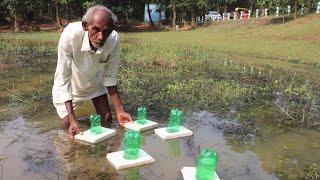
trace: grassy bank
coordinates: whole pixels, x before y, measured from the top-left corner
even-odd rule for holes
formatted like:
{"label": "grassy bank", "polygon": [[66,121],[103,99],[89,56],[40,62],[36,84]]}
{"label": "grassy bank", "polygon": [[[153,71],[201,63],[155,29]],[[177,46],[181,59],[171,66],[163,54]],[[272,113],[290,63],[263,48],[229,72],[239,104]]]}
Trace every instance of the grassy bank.
{"label": "grassy bank", "polygon": [[134,34],[134,37],[148,41],[166,42],[181,49],[182,47],[205,54],[209,57],[216,58],[222,60],[233,60],[242,64],[251,64],[255,66],[261,66],[270,65],[299,72],[297,73],[306,74],[306,78],[317,81],[319,65],[320,45],[320,16],[314,15],[300,18],[283,24],[273,23],[273,19],[267,19],[261,18],[257,20],[253,19],[246,21],[239,20],[235,21],[220,22],[216,22],[206,28],[202,28],[194,31],[180,32],[146,33]]}
{"label": "grassy bank", "polygon": [[208,27],[186,32],[137,33],[123,34],[123,57],[124,67],[122,83],[129,94],[138,94],[149,93],[144,89],[145,85],[153,89],[147,99],[136,98],[142,101],[150,101],[155,104],[166,102],[166,106],[191,106],[198,108],[206,108],[212,111],[216,111],[231,117],[244,118],[251,117],[268,122],[272,121],[275,125],[285,128],[307,126],[319,127],[319,96],[317,92],[319,88],[319,29],[320,25],[319,16],[309,16],[282,24],[274,24],[272,19],[263,19],[244,21],[217,22]]}

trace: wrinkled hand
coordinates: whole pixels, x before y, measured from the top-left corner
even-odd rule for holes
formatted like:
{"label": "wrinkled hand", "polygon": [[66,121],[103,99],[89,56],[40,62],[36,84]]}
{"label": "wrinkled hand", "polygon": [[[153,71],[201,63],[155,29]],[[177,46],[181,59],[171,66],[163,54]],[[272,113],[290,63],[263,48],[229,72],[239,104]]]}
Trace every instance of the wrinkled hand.
{"label": "wrinkled hand", "polygon": [[124,127],[124,123],[131,122],[133,122],[131,115],[126,112],[119,112],[121,113],[117,113],[117,118],[120,125],[120,126]]}
{"label": "wrinkled hand", "polygon": [[75,122],[73,123],[71,123],[69,127],[69,138],[71,139],[75,138],[73,137],[80,132],[80,130],[77,123]]}

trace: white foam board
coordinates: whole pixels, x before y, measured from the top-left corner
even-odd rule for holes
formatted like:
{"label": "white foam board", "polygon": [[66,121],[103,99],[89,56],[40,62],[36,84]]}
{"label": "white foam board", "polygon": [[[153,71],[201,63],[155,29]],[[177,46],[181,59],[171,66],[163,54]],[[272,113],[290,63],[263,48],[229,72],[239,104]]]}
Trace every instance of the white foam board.
{"label": "white foam board", "polygon": [[125,168],[130,168],[143,165],[150,164],[155,162],[155,159],[145,152],[144,150],[140,149],[139,156],[137,159],[131,160],[130,160],[123,158],[123,155],[124,151],[120,151],[111,153],[108,153],[106,156],[107,159],[111,164],[114,167],[118,170],[127,169]]}
{"label": "white foam board", "polygon": [[141,125],[137,123],[137,121],[126,123],[125,123],[124,127],[125,125],[125,128],[137,131],[145,131],[151,129],[152,129],[158,126],[158,123],[154,122],[155,121],[145,120],[148,122],[145,124]]}
{"label": "white foam board", "polygon": [[[195,178],[196,172],[196,168],[194,167],[183,167],[181,170],[182,176],[183,174],[183,179],[186,180],[196,180],[196,176]],[[215,172],[213,179],[214,180],[220,180],[220,179],[217,173]]]}
{"label": "white foam board", "polygon": [[102,132],[99,134],[94,134],[90,132],[90,129],[87,130],[82,133],[80,133],[74,136],[75,139],[78,140],[87,142],[92,143],[98,143],[104,140],[112,137],[116,135],[116,131],[115,130],[103,127],[101,127]]}
{"label": "white foam board", "polygon": [[179,132],[175,132],[171,133],[167,132],[167,127],[156,129],[155,130],[155,134],[156,134],[164,140],[166,140],[178,138],[182,137],[189,136],[193,135],[193,132],[192,131],[188,129],[183,126],[181,126]]}

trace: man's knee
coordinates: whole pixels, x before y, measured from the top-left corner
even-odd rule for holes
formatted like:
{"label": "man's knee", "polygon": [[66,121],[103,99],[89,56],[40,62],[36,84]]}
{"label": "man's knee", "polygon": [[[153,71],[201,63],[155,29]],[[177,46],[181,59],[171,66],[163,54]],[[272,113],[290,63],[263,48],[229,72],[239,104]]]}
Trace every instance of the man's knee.
{"label": "man's knee", "polygon": [[111,112],[107,112],[101,115],[103,123],[104,122],[111,122],[112,120],[112,116]]}
{"label": "man's knee", "polygon": [[111,112],[107,112],[103,114],[101,114],[101,125],[105,127],[110,127],[112,123],[112,116]]}
{"label": "man's knee", "polygon": [[110,109],[106,94],[102,95],[98,97],[92,99],[92,101],[96,110],[97,114],[104,115],[109,112],[110,112]]}
{"label": "man's knee", "polygon": [[65,118],[62,118],[60,122],[62,123],[60,123],[61,127],[61,128],[66,129],[68,129],[70,125],[70,122],[68,114],[67,116],[63,117]]}

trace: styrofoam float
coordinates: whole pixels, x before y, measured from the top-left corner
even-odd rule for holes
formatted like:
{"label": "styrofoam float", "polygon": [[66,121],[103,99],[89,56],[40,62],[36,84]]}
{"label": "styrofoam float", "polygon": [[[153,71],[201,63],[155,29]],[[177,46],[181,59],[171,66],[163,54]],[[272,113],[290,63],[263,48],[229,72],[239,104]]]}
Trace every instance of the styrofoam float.
{"label": "styrofoam float", "polygon": [[[183,174],[183,179],[186,180],[196,180],[196,167],[183,167],[181,170],[182,176]],[[220,179],[217,173],[215,172],[213,179],[214,180],[220,180]]]}
{"label": "styrofoam float", "polygon": [[156,129],[155,130],[155,134],[156,134],[161,138],[164,140],[174,139],[184,137],[193,135],[193,132],[192,131],[188,129],[183,126],[180,126],[180,131],[171,133],[167,132],[167,127]]}
{"label": "styrofoam float", "polygon": [[125,128],[132,130],[139,131],[144,131],[152,129],[158,126],[158,123],[154,122],[155,121],[146,120],[147,123],[142,125],[137,123],[137,121],[126,123],[124,124]]}
{"label": "styrofoam float", "polygon": [[124,151],[121,151],[109,153],[106,156],[107,160],[111,163],[110,164],[118,170],[120,170],[134,167],[144,165],[150,164],[155,162],[155,159],[145,152],[144,150],[140,149],[139,153],[139,157],[137,159],[131,160],[123,158],[123,155]]}
{"label": "styrofoam float", "polygon": [[103,127],[101,127],[101,131],[103,131],[99,134],[94,134],[90,132],[90,129],[87,130],[74,136],[75,139],[78,140],[83,141],[94,144],[97,143],[98,143],[104,140],[112,137],[116,135],[116,131],[112,129]]}

